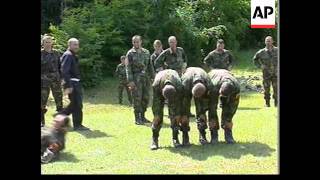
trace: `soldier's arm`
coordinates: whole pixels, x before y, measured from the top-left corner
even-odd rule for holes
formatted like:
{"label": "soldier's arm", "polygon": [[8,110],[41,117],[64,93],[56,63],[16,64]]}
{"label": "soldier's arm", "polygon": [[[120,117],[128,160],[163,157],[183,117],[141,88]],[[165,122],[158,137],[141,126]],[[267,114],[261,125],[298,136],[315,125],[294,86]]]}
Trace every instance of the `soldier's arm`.
{"label": "soldier's arm", "polygon": [[213,93],[208,96],[210,96],[209,105],[209,111],[208,113],[209,121],[213,119],[214,120],[218,120],[217,108],[218,100],[218,94],[213,94]]}
{"label": "soldier's arm", "polygon": [[160,91],[158,87],[157,86],[153,86],[153,98],[152,109],[154,117],[159,117],[161,120],[163,117],[163,108],[164,104],[162,103],[165,103],[161,101],[161,96],[162,96]]}
{"label": "soldier's arm", "polygon": [[67,89],[65,88],[70,88],[71,86],[71,82],[70,80],[71,76],[70,72],[72,64],[74,60],[72,56],[73,55],[66,54],[66,55],[62,57],[61,62],[61,72],[63,83],[64,88]]}
{"label": "soldier's arm", "polygon": [[184,62],[183,67],[183,69],[186,69],[187,67],[188,59],[186,54],[184,50],[182,51],[183,53],[182,52]]}
{"label": "soldier's arm", "polygon": [[182,83],[183,85],[182,94],[181,92],[182,96],[182,115],[189,115],[191,105],[191,101],[192,97],[191,93],[189,92],[190,88],[189,84],[190,84],[188,80],[184,80]]}
{"label": "soldier's arm", "polygon": [[210,67],[210,53],[204,58],[203,62],[205,66]]}
{"label": "soldier's arm", "polygon": [[154,63],[154,67],[155,69],[159,69],[159,68],[163,67],[165,60],[166,52],[168,51],[164,51],[155,59]]}
{"label": "soldier's arm", "polygon": [[258,51],[254,56],[252,60],[253,60],[253,64],[258,68],[262,67],[261,66],[259,59],[259,57],[260,51]]}
{"label": "soldier's arm", "polygon": [[155,74],[154,66],[153,65],[151,56],[150,56],[148,64],[148,71],[152,80],[153,78],[154,80]]}
{"label": "soldier's arm", "polygon": [[230,58],[229,59],[228,70],[232,70],[230,69],[234,66],[235,60],[233,54],[229,51],[229,56]]}
{"label": "soldier's arm", "polygon": [[132,82],[133,80],[132,66],[131,61],[132,63],[132,57],[130,53],[128,52],[126,56],[125,62],[126,68],[126,74],[128,82]]}

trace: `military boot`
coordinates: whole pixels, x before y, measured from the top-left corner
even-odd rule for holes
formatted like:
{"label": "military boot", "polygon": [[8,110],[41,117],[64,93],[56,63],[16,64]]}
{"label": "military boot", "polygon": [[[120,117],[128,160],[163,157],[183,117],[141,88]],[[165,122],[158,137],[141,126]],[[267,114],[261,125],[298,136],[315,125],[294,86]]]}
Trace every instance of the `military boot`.
{"label": "military boot", "polygon": [[228,128],[224,130],[225,132],[224,131],[225,135],[225,141],[229,144],[234,144],[235,142],[234,138],[233,140],[232,130]]}
{"label": "military boot", "polygon": [[201,145],[207,144],[208,142],[206,138],[206,133],[204,129],[200,130],[199,131],[199,141]]}
{"label": "military boot", "polygon": [[172,130],[173,136],[173,146],[176,148],[181,146],[180,141],[179,143],[178,133],[179,135],[178,129],[174,129]]}
{"label": "military boot", "polygon": [[183,131],[183,143],[182,141],[183,146],[189,146],[190,145],[188,131]]}
{"label": "military boot", "polygon": [[265,100],[265,107],[270,107],[270,100]]}
{"label": "military boot", "polygon": [[134,112],[135,116],[135,124],[138,125],[143,125],[144,124],[141,117],[141,113],[138,112]]}
{"label": "military boot", "polygon": [[152,130],[153,134],[152,139],[152,143],[150,147],[151,150],[155,150],[158,149],[159,145],[158,147],[158,144],[159,130],[153,129]]}
{"label": "military boot", "polygon": [[141,119],[143,123],[152,123],[147,119],[145,117],[145,112],[141,113]]}
{"label": "military boot", "polygon": [[210,131],[211,137],[210,145],[211,144],[217,144],[218,142],[218,130],[216,129],[214,129]]}

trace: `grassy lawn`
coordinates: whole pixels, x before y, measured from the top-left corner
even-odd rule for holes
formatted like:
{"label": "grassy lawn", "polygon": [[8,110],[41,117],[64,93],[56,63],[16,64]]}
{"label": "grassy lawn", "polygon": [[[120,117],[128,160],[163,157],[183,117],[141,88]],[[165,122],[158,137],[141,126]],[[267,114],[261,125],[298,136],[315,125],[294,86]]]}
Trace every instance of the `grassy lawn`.
{"label": "grassy lawn", "polygon": [[[70,131],[67,135],[67,143],[66,148],[61,154],[59,160],[41,166],[43,174],[158,174],[278,174],[278,132],[277,109],[273,107],[269,108],[264,107],[263,95],[258,93],[243,93],[240,100],[240,104],[234,119],[234,137],[237,143],[233,145],[225,145],[222,128],[219,132],[219,144],[214,146],[209,145],[201,146],[198,141],[198,134],[195,119],[191,118],[190,142],[192,146],[185,148],[173,148],[171,141],[171,131],[168,117],[165,116],[163,126],[160,132],[159,144],[161,148],[156,151],[149,150],[152,135],[150,124],[143,126],[138,126],[134,124],[132,108],[126,105],[117,105],[117,81],[108,77],[99,87],[86,90],[84,100],[84,125],[90,127],[92,131],[84,132],[76,132]],[[239,65],[233,70],[236,75],[260,75],[260,72],[253,68]],[[241,54],[239,62],[248,66],[253,50]],[[46,117],[48,126],[51,122],[51,116],[54,112],[54,103],[51,99]],[[152,111],[149,107],[146,115],[148,119],[152,120]],[[206,137],[210,139],[208,132]],[[193,105],[192,112],[195,110]],[[166,115],[169,111],[165,110]],[[182,134],[179,134],[181,140]]]}

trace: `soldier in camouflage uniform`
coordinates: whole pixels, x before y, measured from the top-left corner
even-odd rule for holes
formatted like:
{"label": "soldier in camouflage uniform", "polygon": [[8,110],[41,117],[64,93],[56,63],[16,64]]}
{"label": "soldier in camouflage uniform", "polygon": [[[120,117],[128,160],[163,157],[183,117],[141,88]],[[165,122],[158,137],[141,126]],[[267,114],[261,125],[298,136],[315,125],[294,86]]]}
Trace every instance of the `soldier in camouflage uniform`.
{"label": "soldier in camouflage uniform", "polygon": [[132,101],[131,92],[129,89],[127,80],[126,75],[125,58],[125,56],[121,56],[120,61],[121,59],[121,63],[117,66],[115,73],[118,77],[119,79],[118,94],[119,104],[122,104],[123,90],[125,89],[127,93],[128,100],[130,104],[131,105],[132,105]]}
{"label": "soldier in camouflage uniform", "polygon": [[231,70],[232,64],[234,61],[233,55],[230,52],[230,51],[224,49],[224,41],[221,39],[220,38],[217,42],[216,49],[212,51],[205,57],[203,61],[205,65],[209,67],[211,69],[224,69]]}
{"label": "soldier in camouflage uniform", "polygon": [[49,162],[58,156],[60,151],[62,151],[65,147],[65,136],[67,132],[67,128],[69,124],[70,119],[65,115],[59,114],[54,117],[53,124],[53,126],[49,128],[47,127],[42,127],[41,130],[41,163],[47,163]]}
{"label": "soldier in camouflage uniform", "polygon": [[155,59],[163,52],[162,45],[161,41],[159,40],[155,40],[153,44],[154,50],[154,52],[151,56],[151,61],[153,65],[155,72],[158,72],[166,68],[164,67],[166,66],[160,67],[158,69],[154,66],[155,62]]}
{"label": "soldier in camouflage uniform", "polygon": [[162,52],[155,60],[155,65],[154,63],[155,69],[156,69],[160,68],[164,66],[167,66],[168,69],[176,70],[178,73],[180,77],[181,77],[187,66],[187,57],[185,52],[183,48],[179,47],[177,47],[177,42],[176,37],[172,36],[171,35],[168,39],[168,42],[170,46],[171,47],[167,49]]}
{"label": "soldier in camouflage uniform", "polygon": [[149,121],[145,117],[145,112],[146,112],[149,100],[149,85],[150,81],[149,77],[154,77],[154,70],[150,59],[150,55],[149,51],[141,47],[142,41],[140,36],[135,35],[132,39],[133,48],[128,51],[126,57],[126,70],[128,83],[129,87],[132,91],[135,120],[135,124],[139,125],[143,124]]}
{"label": "soldier in camouflage uniform", "polygon": [[213,69],[208,74],[211,80],[213,85],[212,102],[213,106],[213,110],[211,115],[209,115],[209,126],[211,133],[211,144],[214,144],[218,142],[218,135],[219,123],[217,113],[217,106],[219,98],[222,103],[221,126],[224,130],[225,138],[226,142],[230,144],[235,143],[232,133],[232,128],[233,126],[232,119],[237,110],[239,102],[240,96],[240,86],[237,80],[228,70],[220,69]]}
{"label": "soldier in camouflage uniform", "polygon": [[[183,86],[183,100],[182,121],[189,122],[187,114],[190,114],[191,101],[192,97],[194,97],[196,109],[196,121],[200,136],[199,137],[199,142],[202,144],[207,144],[205,133],[205,129],[207,129],[207,120],[206,113],[209,109],[209,119],[212,118],[212,108],[213,106],[211,98],[213,87],[212,83],[207,73],[203,69],[196,67],[189,67],[186,71],[182,76],[181,79]],[[188,125],[188,129],[183,130],[184,133],[190,129]]]}
{"label": "soldier in camouflage uniform", "polygon": [[[183,129],[188,129],[189,127],[187,122],[181,122],[181,102],[182,86],[180,78],[177,72],[171,69],[167,69],[159,72],[156,76],[152,86],[153,86],[153,95],[154,93],[152,109],[154,117],[152,125],[152,141],[151,150],[158,149],[158,142],[159,132],[161,128],[163,121],[163,115],[164,103],[166,99],[168,100],[169,116],[171,124],[173,139],[173,144],[175,148],[181,146],[178,136],[179,131],[180,127]],[[183,144],[186,145],[189,143],[184,140],[183,139]]]}
{"label": "soldier in camouflage uniform", "polygon": [[269,36],[265,38],[265,42],[266,46],[265,48],[261,49],[254,55],[253,60],[254,63],[257,67],[262,69],[263,76],[264,96],[265,102],[267,107],[270,107],[270,84],[272,84],[273,91],[274,105],[277,106],[278,99],[277,96],[277,76],[278,52],[278,48],[274,46],[273,45],[273,40],[271,36]]}
{"label": "soldier in camouflage uniform", "polygon": [[41,48],[41,125],[42,127],[45,123],[45,119],[44,117],[47,110],[46,107],[49,95],[51,89],[56,105],[56,111],[59,112],[62,110],[63,106],[62,99],[63,99],[60,74],[60,53],[52,48],[53,43],[53,39],[52,37],[48,35],[44,35],[42,40],[43,48],[42,50]]}

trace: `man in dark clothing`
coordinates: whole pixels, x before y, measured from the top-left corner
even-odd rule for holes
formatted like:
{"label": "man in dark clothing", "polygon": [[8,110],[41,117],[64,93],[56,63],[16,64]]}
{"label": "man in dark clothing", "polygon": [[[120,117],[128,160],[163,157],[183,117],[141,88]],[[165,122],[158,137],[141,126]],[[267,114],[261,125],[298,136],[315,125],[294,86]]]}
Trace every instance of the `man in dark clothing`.
{"label": "man in dark clothing", "polygon": [[79,49],[79,42],[76,38],[72,38],[68,40],[68,48],[66,52],[62,55],[61,60],[61,68],[62,82],[64,90],[64,93],[68,95],[70,102],[67,107],[63,109],[61,113],[68,115],[72,114],[72,117],[74,130],[88,130],[90,129],[82,125],[83,116],[82,107],[83,109],[82,100],[82,88],[80,80],[80,72],[79,61],[76,55]]}

